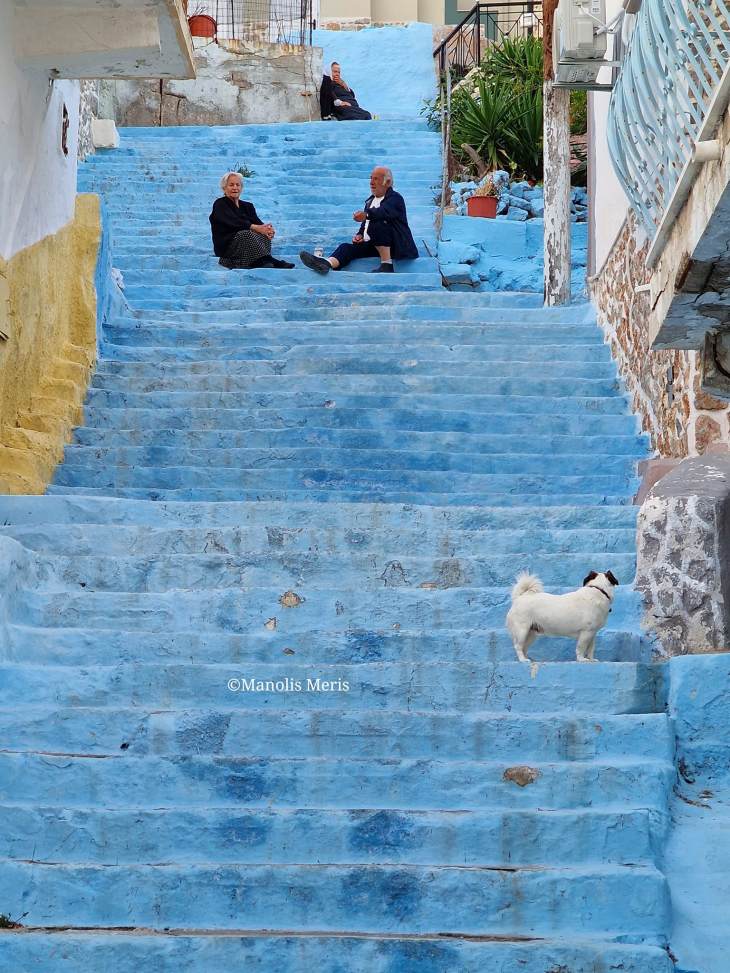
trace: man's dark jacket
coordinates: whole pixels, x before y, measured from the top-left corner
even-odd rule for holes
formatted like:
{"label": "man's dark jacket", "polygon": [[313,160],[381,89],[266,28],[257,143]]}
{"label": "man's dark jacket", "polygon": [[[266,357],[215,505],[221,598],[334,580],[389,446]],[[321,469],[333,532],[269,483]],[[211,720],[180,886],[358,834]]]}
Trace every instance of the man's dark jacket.
{"label": "man's dark jacket", "polygon": [[[379,207],[374,209],[369,206],[375,197],[371,195],[364,204],[364,211],[371,224],[382,223],[389,225],[392,231],[393,239],[391,250],[391,256],[395,259],[412,259],[418,257],[418,251],[407,221],[407,216],[405,202],[402,196],[390,186],[381,200]],[[359,233],[364,234],[365,220],[360,227]]]}
{"label": "man's dark jacket", "polygon": [[253,225],[263,225],[263,221],[258,216],[252,203],[244,200],[239,200],[239,205],[224,195],[214,202],[212,211],[209,217],[211,228],[214,251],[215,255],[219,257],[225,256],[232,240],[239,231],[249,229]]}

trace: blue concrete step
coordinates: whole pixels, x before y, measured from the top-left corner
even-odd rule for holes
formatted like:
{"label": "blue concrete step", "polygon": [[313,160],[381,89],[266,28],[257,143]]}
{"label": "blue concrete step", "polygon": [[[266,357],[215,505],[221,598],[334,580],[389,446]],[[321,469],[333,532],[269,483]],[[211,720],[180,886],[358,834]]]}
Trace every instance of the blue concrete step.
{"label": "blue concrete step", "polygon": [[[279,585],[326,589],[336,586],[351,568],[358,572],[362,590],[379,589],[385,585],[407,588],[450,588],[511,587],[517,574],[527,565],[550,587],[580,586],[587,553],[519,554],[447,557],[415,557],[394,548],[387,557],[374,554],[280,554],[269,550],[232,556],[211,551],[201,555],[168,555],[164,564],[159,564],[159,555],[149,555],[145,558],[85,556],[43,558],[43,564],[48,573],[45,586],[58,590],[79,586],[89,591],[162,591],[177,588],[217,589]],[[635,571],[635,553],[603,553],[600,567],[626,579],[633,578]]]}
{"label": "blue concrete step", "polygon": [[591,552],[633,554],[635,549],[635,529],[631,526],[606,526],[598,539],[590,527],[573,528],[547,524],[530,524],[523,529],[513,529],[509,524],[486,531],[451,528],[439,529],[372,526],[368,528],[333,526],[278,526],[275,514],[267,526],[207,526],[185,528],[170,526],[150,528],[135,525],[103,526],[89,523],[69,525],[30,525],[24,524],[0,526],[0,535],[14,538],[28,549],[41,550],[45,553],[70,556],[156,558],[171,556],[197,555],[234,557],[265,553],[276,555],[335,555],[353,557],[364,554],[382,557],[383,550],[396,557],[421,557],[454,558],[524,554],[548,556]]}
{"label": "blue concrete step", "polygon": [[[656,667],[626,663],[603,663],[598,670],[585,666],[578,675],[565,663],[547,663],[534,670],[518,663],[467,665],[441,662],[437,671],[424,655],[424,664],[384,662],[331,665],[324,657],[316,666],[291,660],[267,664],[264,672],[235,665],[176,665],[126,664],[122,666],[96,666],[93,671],[73,666],[0,665],[0,678],[11,697],[32,699],[37,706],[98,706],[117,694],[139,706],[190,707],[203,698],[213,707],[239,706],[241,710],[255,709],[288,710],[293,704],[306,711],[341,707],[345,697],[353,708],[399,710],[405,697],[414,710],[547,714],[563,708],[575,714],[590,713],[616,715],[655,712],[665,706],[661,671]],[[342,691],[318,691],[323,682],[333,686],[347,683],[346,697]]]}
{"label": "blue concrete step", "polygon": [[[636,435],[593,436],[541,435],[528,431],[529,419],[525,418],[523,435],[489,434],[472,433],[468,434],[414,430],[379,430],[337,426],[330,427],[311,424],[294,428],[244,430],[168,429],[158,430],[143,427],[114,429],[88,426],[75,430],[74,441],[75,446],[102,449],[121,447],[211,450],[216,449],[276,449],[308,446],[345,447],[360,449],[422,450],[428,444],[434,449],[450,451],[466,446],[478,456],[508,455],[516,446],[525,455],[554,455],[589,454],[593,456],[635,456],[645,447],[645,437]],[[71,445],[65,453],[68,460],[71,456]]]}
{"label": "blue concrete step", "polygon": [[672,760],[675,736],[665,713],[590,717],[553,714],[483,715],[471,712],[389,710],[386,723],[380,710],[321,709],[301,710],[246,709],[244,713],[236,700],[226,708],[150,710],[144,707],[47,707],[30,705],[0,708],[0,729],[6,750],[114,756],[127,749],[132,755],[183,755],[187,753],[248,757],[353,757],[488,760],[519,763],[616,758]]}
{"label": "blue concrete step", "polygon": [[[345,503],[383,503],[432,506],[455,505],[470,506],[482,502],[493,507],[523,506],[527,496],[516,498],[512,493],[490,494],[481,490],[468,493],[420,492],[386,488],[381,485],[340,489],[327,485],[322,489],[266,489],[259,487],[254,489],[232,488],[226,489],[186,487],[172,489],[156,487],[141,488],[116,486],[108,482],[106,485],[85,487],[50,485],[46,493],[55,496],[94,497],[113,495],[115,498],[170,503],[203,501],[220,503],[239,502],[301,501]],[[618,493],[585,493],[541,492],[529,494],[529,499],[534,507],[561,505],[573,507],[604,505],[608,507],[632,503],[624,488]],[[638,481],[631,488],[633,493],[639,486]]]}
{"label": "blue concrete step", "polygon": [[[520,474],[543,473],[550,467],[558,476],[584,476],[596,471],[595,457],[582,455],[577,452],[554,456],[550,464],[543,455],[529,453],[509,452],[485,455],[471,448],[467,439],[458,444],[459,451],[439,452],[402,449],[372,449],[348,444],[336,447],[306,446],[275,448],[230,448],[190,449],[160,446],[142,447],[119,446],[106,448],[75,445],[65,447],[65,467],[93,468],[115,466],[119,467],[167,469],[177,467],[218,469],[222,472],[253,470],[264,467],[270,470],[322,468],[339,462],[353,470],[364,467],[381,471],[448,471],[455,474]],[[601,467],[609,481],[612,476],[634,477],[636,470],[636,457],[603,455]],[[228,485],[220,479],[220,485]]]}
{"label": "blue concrete step", "polygon": [[[212,589],[200,593],[187,591],[136,593],[70,591],[66,593],[27,591],[16,606],[12,620],[37,626],[119,628],[158,631],[164,629],[253,632],[273,615],[281,613],[280,598],[285,593],[280,586],[270,588]],[[286,628],[289,633],[341,627],[369,628],[374,619],[385,619],[410,630],[427,624],[430,630],[451,628],[455,617],[459,617],[463,627],[494,628],[501,626],[510,603],[508,589],[501,586],[490,588],[403,588],[387,586],[365,590],[358,586],[303,589],[302,602],[286,614]],[[617,590],[607,628],[618,629],[630,622],[642,603],[638,593],[623,587]]]}
{"label": "blue concrete step", "polygon": [[273,969],[296,973],[309,973],[314,967],[322,973],[342,973],[343,967],[350,973],[443,973],[448,970],[463,973],[543,973],[547,970],[570,970],[576,973],[600,973],[601,966],[632,973],[674,973],[675,968],[666,950],[655,946],[620,944],[597,940],[483,941],[460,941],[451,937],[339,937],[256,934],[235,935],[155,934],[114,934],[42,933],[5,934],[0,941],[0,957],[14,970],[26,962],[38,973],[83,973],[106,965],[117,973],[138,973],[139,968],[170,969],[187,972],[226,973],[240,964],[247,969]]}
{"label": "blue concrete step", "polygon": [[[130,391],[174,391],[183,380],[189,391],[207,391],[223,388],[227,391],[241,391],[250,387],[251,379],[284,375],[288,377],[347,375],[403,376],[445,380],[444,387],[449,388],[449,379],[464,377],[468,389],[470,379],[480,377],[483,382],[484,361],[428,358],[413,359],[375,354],[366,361],[360,356],[303,357],[300,351],[300,356],[269,360],[237,361],[229,367],[219,364],[215,372],[209,367],[200,373],[182,365],[169,371],[164,368],[146,371],[142,365],[117,371],[97,370],[92,380],[92,387]],[[558,378],[606,381],[615,381],[612,363],[603,361],[575,362],[561,360],[554,362],[540,362],[541,376],[551,380]],[[494,378],[513,378],[524,374],[525,363],[492,361],[490,370]]]}
{"label": "blue concrete step", "polygon": [[[234,806],[210,809],[179,807],[163,809],[33,806],[11,804],[4,812],[6,857],[18,861],[31,860],[68,865],[83,861],[93,865],[207,865],[285,865],[292,859],[305,866],[323,862],[372,865],[390,864],[477,867],[515,867],[559,865],[568,858],[577,865],[612,864],[628,866],[653,864],[652,824],[648,810],[624,812],[600,811],[507,812],[410,810],[254,809],[243,811]],[[505,857],[505,846],[519,845],[519,858]]]}
{"label": "blue concrete step", "polygon": [[[669,898],[664,878],[653,866],[593,866],[558,868],[492,870],[478,867],[317,865],[306,866],[204,865],[134,866],[52,865],[0,862],[0,892],[11,915],[29,909],[43,926],[138,926],[153,928],[205,926],[212,929],[239,929],[244,915],[248,929],[319,930],[398,933],[406,922],[412,933],[456,932],[477,935],[560,935],[582,929],[586,934],[639,936],[660,933],[668,920]],[[515,909],[514,900],[535,902],[535,909]],[[610,912],[595,906],[604,900],[613,903]]]}
{"label": "blue concrete step", "polygon": [[[99,631],[84,627],[47,628],[17,624],[8,624],[3,657],[12,662],[55,665],[104,665],[134,662],[142,658],[149,663],[188,662],[217,663],[228,658],[232,663],[268,665],[284,658],[295,658],[299,662],[342,664],[378,661],[407,661],[418,663],[427,658],[438,664],[460,662],[478,665],[487,660],[494,665],[515,662],[514,649],[504,627],[456,629],[424,634],[421,629],[395,628],[395,623],[349,630],[318,628],[314,631],[289,632],[283,618],[275,615],[266,619],[259,630],[237,634],[193,631],[153,632],[128,629]],[[596,655],[600,662],[649,662],[652,645],[636,632],[619,629],[603,630],[598,637]],[[576,655],[574,639],[538,639],[529,652],[536,661],[573,662]]]}
{"label": "blue concrete step", "polygon": [[[61,805],[70,808],[176,808],[299,809],[314,808],[387,810],[430,810],[436,803],[446,811],[551,812],[580,810],[607,813],[627,813],[630,808],[646,810],[659,822],[677,775],[670,761],[645,758],[604,757],[593,761],[524,761],[514,764],[488,760],[314,757],[248,758],[198,755],[133,755],[128,750],[112,756],[0,752],[0,791],[4,802],[35,806]],[[582,851],[596,855],[594,843]],[[516,855],[519,847],[504,846]],[[604,840],[616,842],[615,833]]]}
{"label": "blue concrete step", "polygon": [[[619,445],[625,438],[637,435],[636,418],[629,414],[602,414],[586,416],[577,411],[570,414],[551,412],[535,415],[525,406],[521,412],[492,412],[487,420],[480,412],[455,409],[384,407],[372,409],[342,406],[341,400],[324,399],[318,406],[301,408],[285,413],[275,408],[258,408],[252,411],[229,409],[196,409],[194,413],[182,408],[84,408],[85,425],[75,433],[77,441],[97,430],[109,430],[110,436],[122,431],[145,435],[159,431],[160,436],[183,433],[187,430],[196,435],[208,431],[227,436],[243,433],[298,431],[303,439],[310,432],[344,429],[374,431],[381,430],[389,437],[404,433],[436,434],[440,432],[480,434],[487,428],[497,436],[519,436],[525,444],[531,435],[558,436],[580,444],[582,435],[591,441],[599,438],[612,455],[621,452]],[[559,404],[566,408],[572,401],[564,398]]]}
{"label": "blue concrete step", "polygon": [[[668,973],[669,903],[660,865],[673,773],[674,731],[665,711],[663,675],[641,630],[642,599],[634,592],[637,462],[648,450],[589,305],[544,309],[538,296],[445,292],[435,261],[434,201],[441,172],[438,134],[411,122],[124,130],[119,150],[98,153],[80,168],[80,188],[101,192],[126,301],[100,334],[100,362],[85,404],[83,421],[45,497],[0,497],[0,829],[0,910],[26,926],[0,935],[0,969],[46,973],[266,970],[366,973]],[[391,164],[423,256],[387,277],[367,274],[373,262],[322,278],[306,270],[225,271],[213,257],[207,216],[222,173],[241,159],[257,171],[243,192],[278,229],[274,250],[281,255],[347,238],[373,162]],[[573,590],[589,570],[610,569],[621,579],[613,610],[597,641],[597,666],[576,666],[573,640],[538,638],[532,665],[518,665],[504,622],[516,573],[537,570],[550,591]]]}
{"label": "blue concrete step", "polygon": [[[205,502],[159,505],[116,498],[78,500],[70,497],[0,496],[0,520],[3,526],[17,525],[36,526],[46,524],[142,525],[146,527],[217,528],[276,524],[280,527],[288,525],[291,529],[337,527],[345,529],[398,529],[418,527],[428,529],[486,531],[523,528],[532,509],[528,504],[514,510],[490,509],[487,505],[430,507],[412,511],[399,505],[366,504],[322,505],[307,503],[218,504]],[[597,507],[576,509],[558,506],[540,509],[539,525],[546,529],[585,528],[600,531],[604,528],[635,528],[638,511],[635,507]]]}

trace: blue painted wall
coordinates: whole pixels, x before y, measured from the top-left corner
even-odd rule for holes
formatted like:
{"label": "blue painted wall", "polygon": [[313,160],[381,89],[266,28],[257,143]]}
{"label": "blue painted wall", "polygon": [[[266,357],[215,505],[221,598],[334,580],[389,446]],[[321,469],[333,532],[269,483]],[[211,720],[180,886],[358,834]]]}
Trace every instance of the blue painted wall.
{"label": "blue painted wall", "polygon": [[418,116],[424,100],[434,98],[436,85],[432,52],[432,28],[430,24],[412,23],[404,27],[367,28],[360,31],[338,31],[314,30],[313,43],[323,48],[325,72],[329,74],[329,66],[334,59],[340,62],[342,75],[354,90],[361,106],[382,118],[413,117]]}

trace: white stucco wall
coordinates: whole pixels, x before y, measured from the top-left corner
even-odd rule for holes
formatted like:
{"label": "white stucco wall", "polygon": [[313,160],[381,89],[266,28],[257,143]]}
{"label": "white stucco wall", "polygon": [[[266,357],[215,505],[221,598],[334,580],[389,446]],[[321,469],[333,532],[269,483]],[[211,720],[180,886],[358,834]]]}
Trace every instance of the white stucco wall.
{"label": "white stucco wall", "polygon": [[[603,266],[629,211],[629,202],[616,176],[609,153],[607,141],[607,122],[610,94],[592,91],[589,95],[589,139],[591,194],[591,226],[589,238],[589,274],[597,274]],[[620,0],[607,0],[607,11],[609,20],[617,13],[621,6]],[[610,79],[601,77],[602,82]]]}
{"label": "white stucco wall", "polygon": [[[0,257],[8,259],[20,250],[57,231],[73,217],[76,189],[76,151],[79,111],[79,84],[73,81],[56,81],[51,88],[46,71],[23,70],[17,65],[14,54],[14,4],[9,0],[0,0],[0,165]],[[70,121],[67,140],[69,153],[66,158],[61,149],[62,107],[65,101]]]}

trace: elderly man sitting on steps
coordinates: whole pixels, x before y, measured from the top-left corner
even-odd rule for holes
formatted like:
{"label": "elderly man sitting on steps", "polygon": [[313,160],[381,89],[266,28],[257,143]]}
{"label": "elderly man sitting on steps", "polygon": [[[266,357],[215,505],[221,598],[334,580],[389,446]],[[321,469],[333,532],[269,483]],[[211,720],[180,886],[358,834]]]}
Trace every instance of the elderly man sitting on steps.
{"label": "elderly man sitting on steps", "polygon": [[378,273],[394,273],[393,259],[412,259],[418,257],[418,252],[407,221],[406,207],[402,196],[393,189],[393,177],[390,168],[379,166],[372,170],[370,178],[371,196],[365,201],[364,208],[353,213],[353,220],[361,224],[351,243],[341,243],[329,258],[321,257],[306,251],[300,252],[300,258],[305,266],[321,274],[326,274],[332,269],[337,270],[344,269],[352,260],[378,255],[381,264],[371,272]]}

